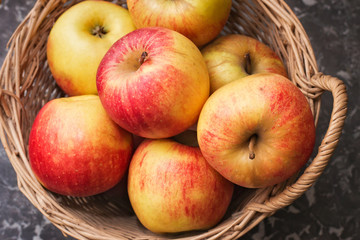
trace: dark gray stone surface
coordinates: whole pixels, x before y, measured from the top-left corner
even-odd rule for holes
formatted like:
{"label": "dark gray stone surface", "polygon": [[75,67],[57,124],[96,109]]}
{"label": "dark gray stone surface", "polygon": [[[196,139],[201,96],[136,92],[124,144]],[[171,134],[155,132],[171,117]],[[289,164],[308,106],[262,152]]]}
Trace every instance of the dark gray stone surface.
{"label": "dark gray stone surface", "polygon": [[[360,67],[360,1],[356,0],[286,0],[301,21],[311,41],[319,67],[322,72],[342,79],[347,86],[349,99],[348,115],[343,133],[338,146],[331,160],[324,173],[313,187],[290,206],[280,210],[272,216],[266,219],[245,235],[243,239],[286,239],[290,240],[307,239],[334,239],[355,240],[360,239],[360,115],[360,90],[359,85]],[[22,194],[18,189],[16,181],[16,175],[6,155],[2,145],[0,145],[0,239],[5,240],[27,239],[37,240],[66,239],[59,230],[52,225]],[[0,65],[6,54],[6,44],[12,33],[33,6],[35,0],[3,0],[0,6]],[[324,94],[317,134],[323,136],[328,125],[332,108],[332,98],[330,94]]]}

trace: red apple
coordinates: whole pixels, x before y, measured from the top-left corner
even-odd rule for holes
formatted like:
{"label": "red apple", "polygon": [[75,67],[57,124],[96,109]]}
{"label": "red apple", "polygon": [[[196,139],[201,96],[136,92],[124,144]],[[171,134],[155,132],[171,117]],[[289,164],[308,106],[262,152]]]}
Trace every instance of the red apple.
{"label": "red apple", "polygon": [[196,122],[202,107],[209,95],[209,78],[206,66],[200,51],[190,40],[179,33],[165,28],[156,27],[152,28],[144,28],[133,31],[117,41],[106,54],[100,64],[97,75],[97,87],[99,96],[105,109],[113,120],[125,129],[139,136],[149,138],[166,138],[177,134],[185,130]]}
{"label": "red apple", "polygon": [[206,160],[223,176],[234,183],[247,188],[259,188],[274,185],[287,179],[301,169],[307,161],[311,154],[315,143],[315,129],[313,116],[307,100],[300,90],[289,79],[277,74],[256,74],[234,81],[224,86],[213,93],[204,106],[198,121],[198,140],[200,148]]}
{"label": "red apple", "polygon": [[216,37],[220,32],[224,26],[229,16],[232,2],[231,0],[186,0],[166,1],[152,0],[154,1],[142,0],[127,0],[129,11],[134,23],[137,28],[160,26],[158,27],[165,27],[181,33],[190,39],[199,47],[204,45]]}
{"label": "red apple", "polygon": [[51,191],[64,195],[77,196],[88,196],[97,194],[105,191],[116,185],[122,178],[127,169],[133,151],[132,135],[121,128],[109,118],[102,106],[98,96],[92,95],[84,95],[80,96],[55,99],[45,104],[36,117],[31,130],[29,140],[29,158],[32,170],[39,181],[43,186]]}
{"label": "red apple", "polygon": [[224,215],[230,203],[232,197],[234,185],[225,179],[210,166],[203,157],[199,148],[189,146],[167,139],[158,139],[156,140],[146,140],[142,142],[135,152],[131,161],[129,169],[128,184],[128,193],[131,204],[139,220],[145,227],[154,232],[161,233],[179,232],[191,230],[207,229],[218,223]]}
{"label": "red apple", "polygon": [[213,92],[222,86],[230,82],[249,75],[260,73],[276,73],[287,77],[287,72],[283,63],[276,53],[268,46],[256,39],[248,36],[236,34],[232,34],[220,37],[201,50],[209,71],[210,79],[210,91]]}
{"label": "red apple", "polygon": [[104,1],[83,1],[67,9],[56,21],[49,35],[47,45],[47,58],[51,72],[60,88],[66,93],[71,96],[89,94],[97,94],[96,83],[96,71],[101,60],[107,51],[116,40],[135,29],[128,10],[120,6],[110,2]]}

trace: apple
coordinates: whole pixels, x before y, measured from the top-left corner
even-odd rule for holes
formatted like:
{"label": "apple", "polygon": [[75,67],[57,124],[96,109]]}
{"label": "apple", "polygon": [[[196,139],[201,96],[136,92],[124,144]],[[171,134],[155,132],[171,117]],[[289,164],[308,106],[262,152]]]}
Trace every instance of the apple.
{"label": "apple", "polygon": [[49,34],[47,45],[47,59],[51,73],[59,87],[67,94],[71,96],[91,94],[97,94],[96,83],[96,74],[97,68],[102,58],[113,43],[121,37],[135,29],[134,25],[127,9],[113,3],[104,1],[84,1],[73,6],[66,10],[56,21]]}
{"label": "apple", "polygon": [[99,96],[105,109],[112,119],[123,128],[136,135],[147,138],[167,138],[182,132],[196,123],[202,107],[209,95],[209,77],[206,65],[200,51],[193,42],[178,32],[169,29],[158,27],[149,27],[135,30],[118,40],[108,51],[100,63],[97,74],[97,87]]}
{"label": "apple", "polygon": [[224,215],[230,203],[233,193],[234,185],[224,178],[211,167],[203,157],[199,148],[185,145],[169,139],[146,139],[136,150],[130,163],[128,179],[128,192],[131,205],[136,215],[142,224],[151,231],[157,233],[174,233],[192,230],[208,229],[218,223]]}
{"label": "apple", "polygon": [[277,74],[269,73],[265,74],[254,74],[234,81],[222,87],[213,93],[205,104],[201,112],[198,123],[198,142],[203,155],[210,165],[231,182],[246,188],[260,188],[270,186],[284,181],[293,175],[302,168],[310,156],[314,147],[315,135],[314,119],[307,100],[300,90],[288,79]]}
{"label": "apple", "polygon": [[221,31],[227,21],[230,13],[232,2],[231,0],[209,0],[205,1],[201,0],[186,0],[168,1],[158,0],[154,1],[142,0],[127,0],[128,8],[133,21],[137,28],[150,27],[165,27],[176,31],[184,35],[190,39],[199,47],[204,45],[216,37]]}
{"label": "apple", "polygon": [[31,167],[36,177],[43,186],[49,190],[63,195],[74,196],[89,196],[104,192],[117,184],[122,178],[128,168],[129,162],[133,152],[133,144],[132,135],[128,132],[122,129],[114,122],[109,117],[102,106],[99,97],[95,95],[82,95],[70,97],[54,99],[45,104],[38,113],[32,126],[29,138],[29,159]]}
{"label": "apple", "polygon": [[287,72],[283,63],[276,53],[268,46],[256,39],[248,36],[237,34],[231,34],[219,37],[201,50],[209,71],[210,79],[210,91],[212,93],[222,86],[230,82],[249,75],[260,73],[276,73],[287,77]]}

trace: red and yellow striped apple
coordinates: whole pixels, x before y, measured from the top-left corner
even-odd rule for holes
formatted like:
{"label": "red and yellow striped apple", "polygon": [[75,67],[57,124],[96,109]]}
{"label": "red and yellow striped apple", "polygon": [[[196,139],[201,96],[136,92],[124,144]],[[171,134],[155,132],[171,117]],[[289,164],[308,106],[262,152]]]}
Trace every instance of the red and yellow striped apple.
{"label": "red and yellow striped apple", "polygon": [[209,95],[209,77],[206,65],[198,48],[189,39],[177,32],[166,28],[154,27],[137,29],[118,40],[108,51],[99,65],[97,76],[97,87],[99,96],[105,109],[113,120],[125,129],[139,136],[149,138],[165,138],[173,136],[185,130],[196,122],[202,107]]}
{"label": "red and yellow striped apple", "polygon": [[128,193],[131,204],[139,220],[145,227],[151,231],[159,233],[172,233],[192,230],[207,229],[218,223],[224,215],[230,203],[232,197],[234,185],[224,178],[211,167],[203,157],[199,148],[185,145],[169,139],[148,140],[141,143],[135,152],[131,161],[129,169],[128,182]]}
{"label": "red and yellow striped apple", "polygon": [[131,31],[136,30],[127,9],[113,3],[104,1],[84,1],[71,7],[62,14],[56,21],[49,34],[47,45],[47,58],[50,69],[54,78],[61,89],[70,96],[89,94],[97,94],[96,83],[96,74],[97,68],[102,58],[113,43],[120,38]]}
{"label": "red and yellow striped apple", "polygon": [[71,97],[55,99],[45,104],[36,117],[30,132],[29,141],[29,158],[32,170],[39,181],[44,187],[54,192],[65,195],[74,196],[88,196],[97,194],[108,190],[114,186],[120,181],[127,170],[133,150],[132,134],[122,129],[114,122],[108,116],[102,106],[98,96],[94,95],[83,95]]}
{"label": "red and yellow striped apple", "polygon": [[165,27],[181,33],[190,39],[199,47],[204,45],[212,40],[220,33],[226,22],[229,16],[232,3],[231,0],[178,0],[154,0],[150,1],[146,0],[127,0],[129,11],[134,23],[137,28],[158,26],[159,27]]}
{"label": "red and yellow striped apple", "polygon": [[268,46],[256,39],[248,36],[236,34],[232,34],[220,37],[201,50],[209,71],[210,79],[210,88],[212,93],[222,86],[230,82],[249,75],[260,73],[276,73],[287,77],[287,72],[283,63],[276,53]]}
{"label": "red and yellow striped apple", "polygon": [[300,90],[289,79],[277,74],[254,74],[232,82],[224,86],[213,93],[205,104],[201,112],[198,123],[198,142],[204,157],[220,174],[232,182],[247,188],[259,188],[273,185],[288,179],[303,167],[312,153],[315,141],[315,129],[313,116],[307,100]]}

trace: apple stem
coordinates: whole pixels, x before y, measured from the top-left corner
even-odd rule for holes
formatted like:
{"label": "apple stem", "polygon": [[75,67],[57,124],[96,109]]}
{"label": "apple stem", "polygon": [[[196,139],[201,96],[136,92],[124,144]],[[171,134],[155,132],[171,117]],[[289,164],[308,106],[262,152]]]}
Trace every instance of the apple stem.
{"label": "apple stem", "polygon": [[246,53],[244,57],[245,59],[245,70],[247,74],[251,74],[251,61],[250,54],[248,53]]}
{"label": "apple stem", "polygon": [[146,60],[148,56],[148,54],[145,50],[144,53],[143,51],[139,60],[140,65],[142,65]]}
{"label": "apple stem", "polygon": [[251,160],[255,158],[254,146],[256,141],[257,137],[258,136],[254,135],[250,138],[249,147],[249,159],[251,159]]}

